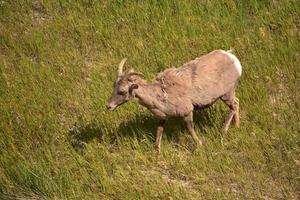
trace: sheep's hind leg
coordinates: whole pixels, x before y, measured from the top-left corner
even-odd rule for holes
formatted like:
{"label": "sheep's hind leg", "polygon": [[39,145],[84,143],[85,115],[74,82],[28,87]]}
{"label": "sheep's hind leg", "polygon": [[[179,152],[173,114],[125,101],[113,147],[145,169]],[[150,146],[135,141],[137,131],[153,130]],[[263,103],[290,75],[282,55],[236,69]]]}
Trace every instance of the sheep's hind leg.
{"label": "sheep's hind leg", "polygon": [[194,129],[193,122],[193,112],[191,112],[188,116],[184,117],[184,121],[188,130],[192,137],[194,141],[197,145],[202,146],[202,142],[198,137]]}
{"label": "sheep's hind leg", "polygon": [[235,127],[239,128],[240,126],[239,111],[239,99],[235,97],[234,101],[235,107],[235,113],[233,118],[233,122],[235,126]]}
{"label": "sheep's hind leg", "polygon": [[237,98],[235,96],[234,92],[232,92],[227,94],[226,94],[220,98],[223,100],[223,101],[230,109],[231,110],[229,114],[226,118],[222,130],[226,133],[228,130],[231,122],[234,122],[235,126],[238,127],[239,127],[239,102]]}

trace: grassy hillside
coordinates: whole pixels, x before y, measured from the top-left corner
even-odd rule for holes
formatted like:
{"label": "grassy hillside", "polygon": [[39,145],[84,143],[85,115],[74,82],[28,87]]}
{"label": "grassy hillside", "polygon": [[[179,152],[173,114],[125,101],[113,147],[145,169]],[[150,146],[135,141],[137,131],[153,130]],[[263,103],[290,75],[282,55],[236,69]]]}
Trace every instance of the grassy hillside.
{"label": "grassy hillside", "polygon": [[[218,1],[206,0],[197,1],[165,0],[133,1],[126,0],[106,1],[83,0],[79,2],[70,1],[12,1],[2,0],[0,7],[0,199],[20,197],[44,199],[299,199],[300,183],[300,42],[300,0],[222,0]],[[195,124],[197,133],[206,144],[202,149],[195,149],[191,138],[178,119],[169,121],[163,136],[161,155],[157,156],[153,150],[155,126],[157,122],[146,109],[134,103],[128,103],[111,113],[106,111],[105,104],[112,91],[112,83],[116,76],[116,67],[123,57],[127,57],[126,69],[133,68],[145,74],[148,80],[154,79],[159,71],[172,66],[179,66],[194,58],[207,53],[215,49],[232,49],[241,61],[243,68],[243,74],[237,90],[241,108],[241,129],[231,128],[226,136],[219,131],[228,109],[220,102],[195,114]]]}

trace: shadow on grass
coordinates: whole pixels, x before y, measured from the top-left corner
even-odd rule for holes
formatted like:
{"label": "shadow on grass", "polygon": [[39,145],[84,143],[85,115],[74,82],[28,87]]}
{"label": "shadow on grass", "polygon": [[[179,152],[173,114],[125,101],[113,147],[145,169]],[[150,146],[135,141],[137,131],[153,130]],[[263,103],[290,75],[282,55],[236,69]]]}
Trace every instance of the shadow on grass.
{"label": "shadow on grass", "polygon": [[[156,128],[158,123],[158,119],[151,115],[147,114],[140,114],[142,115],[137,115],[133,118],[120,124],[115,133],[108,133],[110,137],[105,137],[108,143],[113,144],[118,144],[118,141],[124,138],[134,138],[140,141],[146,139],[150,140],[155,141],[156,133]],[[81,154],[84,154],[85,146],[93,140],[97,140],[100,144],[103,142],[103,137],[105,128],[100,126],[97,124],[91,124],[84,126],[75,124],[69,131],[70,140],[71,144],[76,151]],[[178,143],[180,135],[185,130],[184,121],[180,118],[171,118],[165,123],[164,133],[163,137],[170,141]],[[194,111],[194,123],[200,131],[200,133],[197,133],[202,135],[206,132],[204,128],[206,126],[211,127],[215,126],[214,114],[215,110],[213,109],[204,109],[200,110]]]}
{"label": "shadow on grass", "polygon": [[205,127],[211,127],[209,128],[215,127],[220,125],[223,121],[216,121],[216,117],[218,112],[216,108],[214,107],[209,107],[211,108],[207,108],[194,111],[194,125],[200,130],[201,134],[205,134],[207,133],[205,129]]}
{"label": "shadow on grass", "polygon": [[[145,138],[150,139],[154,142],[156,135],[156,130],[158,123],[159,120],[154,117],[154,116],[144,114],[146,115],[138,115],[134,118],[120,124],[118,128],[118,132],[120,137],[126,137],[135,138],[139,141],[145,139]],[[180,132],[184,128],[183,125],[182,120],[178,118],[172,118],[167,121],[164,128],[164,136],[168,139],[177,140]]]}
{"label": "shadow on grass", "polygon": [[[150,140],[154,143],[156,136],[156,130],[158,123],[158,119],[151,115],[143,114],[142,115],[138,115],[128,121],[121,123],[118,129],[118,137],[135,138],[139,141],[146,139]],[[205,135],[207,132],[207,127],[211,128],[216,126],[215,116],[215,112],[216,112],[214,108],[203,109],[194,111],[194,124],[197,128],[199,132],[198,135],[201,136]],[[164,129],[163,138],[167,140],[167,141],[171,141],[175,143],[179,143],[180,137],[185,130],[188,135],[188,133],[182,118],[171,118],[165,123]]]}
{"label": "shadow on grass", "polygon": [[82,155],[84,154],[85,150],[86,144],[90,143],[92,140],[96,140],[101,143],[103,140],[103,128],[100,127],[95,125],[96,124],[89,124],[85,126],[79,125],[76,122],[69,130],[69,138],[71,146],[76,150],[76,152]]}

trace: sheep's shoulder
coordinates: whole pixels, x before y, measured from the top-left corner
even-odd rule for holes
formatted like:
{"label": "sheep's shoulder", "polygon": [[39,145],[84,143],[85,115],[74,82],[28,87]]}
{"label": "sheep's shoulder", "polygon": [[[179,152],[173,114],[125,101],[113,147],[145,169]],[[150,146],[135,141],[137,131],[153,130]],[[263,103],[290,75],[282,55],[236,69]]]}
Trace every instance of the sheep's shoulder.
{"label": "sheep's shoulder", "polygon": [[160,82],[162,86],[162,90],[163,89],[167,92],[171,92],[175,91],[184,90],[188,87],[189,81],[189,76],[190,74],[185,69],[181,68],[169,68],[158,74],[156,81]]}

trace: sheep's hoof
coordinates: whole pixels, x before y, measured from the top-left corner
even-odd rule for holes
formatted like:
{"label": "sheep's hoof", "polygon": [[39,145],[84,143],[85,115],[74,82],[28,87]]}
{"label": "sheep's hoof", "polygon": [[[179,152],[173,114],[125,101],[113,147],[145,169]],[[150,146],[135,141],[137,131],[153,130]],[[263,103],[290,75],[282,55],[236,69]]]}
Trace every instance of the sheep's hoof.
{"label": "sheep's hoof", "polygon": [[159,147],[155,147],[155,154],[158,155],[160,154],[160,148]]}
{"label": "sheep's hoof", "polygon": [[202,140],[199,140],[198,143],[199,145],[197,146],[202,147],[203,145],[203,144]]}
{"label": "sheep's hoof", "polygon": [[227,134],[228,130],[228,127],[224,126],[221,130],[224,134]]}

